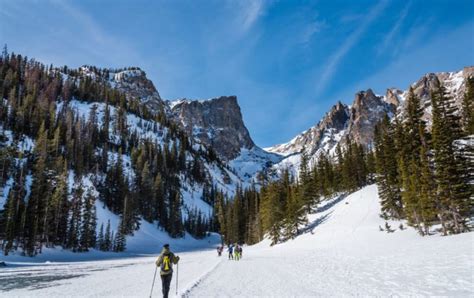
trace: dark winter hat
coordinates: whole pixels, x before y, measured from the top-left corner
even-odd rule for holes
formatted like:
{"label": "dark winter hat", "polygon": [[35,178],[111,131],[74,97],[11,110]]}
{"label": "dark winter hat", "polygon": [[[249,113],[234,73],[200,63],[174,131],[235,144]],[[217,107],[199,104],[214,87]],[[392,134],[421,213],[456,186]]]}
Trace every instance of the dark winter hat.
{"label": "dark winter hat", "polygon": [[169,244],[164,244],[164,246],[163,247],[168,249],[169,248]]}

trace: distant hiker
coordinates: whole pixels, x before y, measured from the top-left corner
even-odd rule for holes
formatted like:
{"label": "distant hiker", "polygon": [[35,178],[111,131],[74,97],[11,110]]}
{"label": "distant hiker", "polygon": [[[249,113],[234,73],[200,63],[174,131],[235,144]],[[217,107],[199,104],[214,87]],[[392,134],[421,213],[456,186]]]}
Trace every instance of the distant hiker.
{"label": "distant hiker", "polygon": [[242,246],[239,246],[239,256],[240,260],[242,257],[242,253],[243,251]]}
{"label": "distant hiker", "polygon": [[160,274],[162,281],[162,290],[164,298],[168,298],[168,295],[172,278],[173,271],[172,266],[173,264],[177,264],[180,258],[172,253],[169,248],[169,244],[164,244],[163,249],[156,262],[156,265],[161,268]]}
{"label": "distant hiker", "polygon": [[217,252],[219,257],[222,255],[223,247],[222,246],[218,246],[217,248]]}
{"label": "distant hiker", "polygon": [[233,259],[233,246],[231,244],[228,246],[229,258],[228,256],[229,260],[232,259]]}
{"label": "distant hiker", "polygon": [[237,262],[240,258],[240,247],[237,243],[234,250],[235,260],[237,260]]}

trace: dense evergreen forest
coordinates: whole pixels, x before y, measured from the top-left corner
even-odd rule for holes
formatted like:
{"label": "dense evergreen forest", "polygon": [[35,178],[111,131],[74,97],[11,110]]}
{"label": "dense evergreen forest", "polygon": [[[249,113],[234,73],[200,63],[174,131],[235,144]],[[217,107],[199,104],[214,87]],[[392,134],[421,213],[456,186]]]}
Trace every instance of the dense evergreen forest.
{"label": "dense evergreen forest", "polygon": [[[111,87],[107,79],[111,70],[93,68],[94,72],[100,74],[95,78],[83,75],[79,71],[66,68],[54,68],[9,52],[5,49],[0,59],[0,187],[10,189],[4,208],[0,213],[0,235],[1,247],[5,254],[18,249],[31,256],[41,252],[43,246],[50,247],[58,245],[76,251],[86,251],[91,248],[119,251],[126,249],[125,236],[131,234],[137,229],[141,218],[151,222],[155,221],[173,237],[182,237],[186,231],[197,237],[202,237],[215,226],[210,215],[190,209],[183,223],[182,213],[181,180],[204,184],[206,179],[202,163],[216,161],[215,153],[201,146],[196,151],[190,138],[172,122],[168,120],[163,110],[152,112],[136,98],[131,98]],[[96,229],[96,199],[121,218],[120,226],[114,236],[109,224]],[[127,125],[128,114],[136,115],[143,121],[149,120],[147,129],[164,136],[161,144],[139,136],[135,129]],[[106,104],[101,120],[94,107],[87,118],[79,116],[68,104],[72,100]],[[207,184],[202,198],[212,204],[213,185]],[[130,156],[132,173],[123,165],[125,156]],[[88,183],[93,185],[97,192],[91,192]],[[30,144],[31,150],[25,150],[25,145]]]}

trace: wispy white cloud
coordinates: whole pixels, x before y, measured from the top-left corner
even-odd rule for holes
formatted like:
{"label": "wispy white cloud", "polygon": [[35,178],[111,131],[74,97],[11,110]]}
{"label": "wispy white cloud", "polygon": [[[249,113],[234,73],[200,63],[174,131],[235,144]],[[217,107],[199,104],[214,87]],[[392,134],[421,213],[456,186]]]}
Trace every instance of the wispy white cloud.
{"label": "wispy white cloud", "polygon": [[339,64],[353,46],[358,42],[361,37],[372,23],[381,13],[386,7],[389,2],[385,0],[379,2],[372,8],[364,19],[363,23],[355,30],[329,58],[327,63],[316,85],[316,95],[318,95],[324,90],[328,83],[332,78],[337,70]]}
{"label": "wispy white cloud", "polygon": [[304,28],[303,29],[301,35],[300,42],[304,44],[308,43],[312,39],[314,35],[318,33],[323,29],[326,24],[322,21],[316,20],[311,22]]}
{"label": "wispy white cloud", "polygon": [[403,23],[408,14],[412,1],[409,1],[405,6],[398,17],[396,22],[392,28],[385,36],[385,37],[380,45],[378,46],[377,51],[377,55],[380,55],[384,53],[392,43],[397,34],[398,34]]}
{"label": "wispy white cloud", "polygon": [[242,20],[242,30],[244,33],[250,30],[258,20],[261,15],[262,15],[264,10],[265,4],[262,0],[250,0],[252,1],[247,1],[243,2],[243,7],[241,16]]}

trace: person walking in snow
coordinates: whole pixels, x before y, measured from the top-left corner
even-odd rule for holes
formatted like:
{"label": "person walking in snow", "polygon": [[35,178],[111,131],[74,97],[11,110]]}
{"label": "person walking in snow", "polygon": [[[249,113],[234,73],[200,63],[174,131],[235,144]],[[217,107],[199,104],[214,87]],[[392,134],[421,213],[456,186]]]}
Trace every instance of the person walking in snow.
{"label": "person walking in snow", "polygon": [[237,262],[240,258],[240,246],[237,244],[236,243],[234,255],[235,255],[235,260],[237,260]]}
{"label": "person walking in snow", "polygon": [[160,267],[160,274],[162,282],[162,292],[164,298],[168,298],[168,293],[169,293],[172,276],[173,272],[172,265],[178,263],[180,258],[170,251],[169,244],[165,244],[161,253],[156,261],[157,267]]}
{"label": "person walking in snow", "polygon": [[223,248],[222,250],[222,246],[218,246],[217,248],[217,252],[219,257],[221,256]]}
{"label": "person walking in snow", "polygon": [[229,260],[232,259],[233,259],[233,248],[232,244],[229,244],[228,248],[229,256]]}

